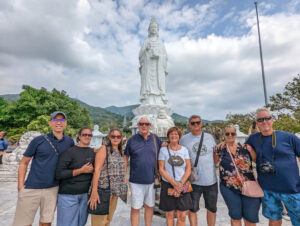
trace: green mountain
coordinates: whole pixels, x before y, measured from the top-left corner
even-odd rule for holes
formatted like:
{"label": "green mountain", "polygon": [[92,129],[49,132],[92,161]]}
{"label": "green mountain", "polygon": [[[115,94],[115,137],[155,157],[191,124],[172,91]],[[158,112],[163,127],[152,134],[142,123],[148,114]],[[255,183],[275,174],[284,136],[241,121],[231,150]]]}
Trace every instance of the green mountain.
{"label": "green mountain", "polygon": [[[138,104],[135,105],[124,106],[122,107],[110,106],[106,108],[105,109],[113,113],[118,114],[124,116],[125,116],[129,119],[131,119],[135,116],[134,115],[131,111],[139,106]],[[174,122],[181,123],[186,123],[188,120],[188,118],[184,116],[180,115],[176,113],[173,113],[171,117],[173,118]]]}
{"label": "green mountain", "polygon": [[[125,115],[127,119],[127,120],[131,120],[134,116],[132,112],[132,110],[139,106],[138,104],[134,105],[122,106],[124,107],[110,106],[105,108],[97,107],[89,105],[84,102],[77,99],[74,100],[78,101],[81,106],[87,108],[90,114],[90,116],[94,124],[98,124],[100,127],[104,125],[108,125],[111,123],[117,123],[119,127],[120,125],[121,127],[124,117]],[[184,116],[180,115],[176,113],[173,113],[171,117],[173,118],[174,122],[179,123],[186,123],[188,122],[188,118]],[[2,98],[8,101],[14,101],[19,99],[19,94],[8,94],[6,95],[0,95]],[[202,119],[204,123],[206,123],[210,124],[216,122],[224,122],[221,120],[217,120],[211,121]]]}
{"label": "green mountain", "polygon": [[111,112],[105,109],[104,108],[91,106],[77,99],[74,99],[81,105],[79,106],[84,107],[88,109],[90,116],[94,124],[98,124],[100,127],[104,125],[108,125],[111,123],[117,123],[118,126],[122,126],[123,116]]}
{"label": "green mountain", "polygon": [[13,101],[17,101],[19,98],[20,97],[19,94],[7,94],[5,95],[0,95],[0,97],[1,97],[7,101],[9,102]]}
{"label": "green mountain", "polygon": [[137,104],[135,105],[130,105],[121,107],[111,106],[105,108],[106,110],[119,115],[125,116],[130,119],[134,117],[134,115],[132,111],[134,109],[138,107],[139,105]]}

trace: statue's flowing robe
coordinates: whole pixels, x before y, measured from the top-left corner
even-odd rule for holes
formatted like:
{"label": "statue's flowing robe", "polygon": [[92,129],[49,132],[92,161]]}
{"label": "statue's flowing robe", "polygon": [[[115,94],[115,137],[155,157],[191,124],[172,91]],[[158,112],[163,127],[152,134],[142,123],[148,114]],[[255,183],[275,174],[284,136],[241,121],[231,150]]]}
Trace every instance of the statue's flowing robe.
{"label": "statue's flowing robe", "polygon": [[[164,45],[160,39],[152,40],[149,37],[143,44],[141,49],[139,55],[140,68],[139,69],[141,77],[141,86],[140,95],[141,101],[147,98],[148,96],[153,95],[157,96],[164,99],[165,93],[165,78],[167,74],[166,68],[167,64],[167,53]],[[151,58],[154,55],[159,57],[155,59]]]}

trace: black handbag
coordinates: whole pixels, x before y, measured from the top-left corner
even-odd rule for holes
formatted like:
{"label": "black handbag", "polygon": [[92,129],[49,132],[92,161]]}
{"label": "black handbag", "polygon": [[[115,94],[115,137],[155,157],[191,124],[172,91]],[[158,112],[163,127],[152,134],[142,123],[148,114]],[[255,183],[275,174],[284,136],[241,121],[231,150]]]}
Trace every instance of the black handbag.
{"label": "black handbag", "polygon": [[[97,206],[95,210],[90,209],[90,205],[88,205],[88,213],[95,215],[108,215],[109,213],[110,199],[111,193],[110,184],[110,180],[108,168],[108,151],[106,150],[107,169],[108,180],[109,184],[108,188],[105,189],[101,188],[98,187],[98,194],[100,199],[100,203],[97,202]],[[89,194],[89,199],[90,197],[90,192]]]}

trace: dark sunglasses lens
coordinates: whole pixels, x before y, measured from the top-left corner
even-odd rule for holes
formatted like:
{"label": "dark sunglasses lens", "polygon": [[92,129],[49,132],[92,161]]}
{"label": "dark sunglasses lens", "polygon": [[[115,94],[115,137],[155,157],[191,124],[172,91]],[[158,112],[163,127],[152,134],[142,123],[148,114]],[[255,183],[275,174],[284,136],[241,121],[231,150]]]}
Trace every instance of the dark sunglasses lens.
{"label": "dark sunglasses lens", "polygon": [[94,135],[90,134],[81,134],[81,136],[86,137],[92,137]]}
{"label": "dark sunglasses lens", "polygon": [[151,124],[149,123],[139,123],[140,126],[145,126],[143,125],[148,126]]}
{"label": "dark sunglasses lens", "polygon": [[234,136],[237,134],[235,133],[231,133],[227,132],[226,131],[225,136],[230,136],[228,135]]}
{"label": "dark sunglasses lens", "polygon": [[111,135],[111,139],[116,139],[114,138],[121,139],[122,138],[121,135]]}
{"label": "dark sunglasses lens", "polygon": [[268,121],[272,119],[272,117],[271,116],[267,116],[269,117],[259,118],[258,117],[257,122],[263,122],[264,120]]}
{"label": "dark sunglasses lens", "polygon": [[191,125],[197,125],[195,124],[200,125],[201,121],[197,121],[195,122],[191,122]]}

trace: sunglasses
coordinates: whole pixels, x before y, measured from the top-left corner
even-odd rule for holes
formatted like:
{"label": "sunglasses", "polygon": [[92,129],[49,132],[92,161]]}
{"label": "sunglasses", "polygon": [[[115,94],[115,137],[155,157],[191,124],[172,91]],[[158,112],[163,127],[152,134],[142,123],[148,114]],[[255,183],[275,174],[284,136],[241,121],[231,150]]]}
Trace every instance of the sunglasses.
{"label": "sunglasses", "polygon": [[258,117],[257,122],[264,122],[264,120],[268,121],[272,119],[272,117],[270,116],[268,116],[263,118],[259,118]]}
{"label": "sunglasses", "polygon": [[191,125],[197,125],[195,124],[200,125],[201,121],[193,121],[195,122],[190,122]]}
{"label": "sunglasses", "polygon": [[57,122],[65,122],[67,120],[65,119],[61,119],[53,118],[52,121]]}
{"label": "sunglasses", "polygon": [[120,139],[123,137],[120,135],[111,135],[110,138],[113,139],[117,139],[115,138]]}
{"label": "sunglasses", "polygon": [[86,137],[93,137],[93,134],[81,134],[81,136]]}
{"label": "sunglasses", "polygon": [[139,126],[145,126],[143,125],[147,126],[150,126],[150,123],[139,123],[138,122]]}
{"label": "sunglasses", "polygon": [[234,136],[237,134],[233,132],[230,132],[232,133],[227,132],[226,131],[225,136],[230,136],[228,135]]}

